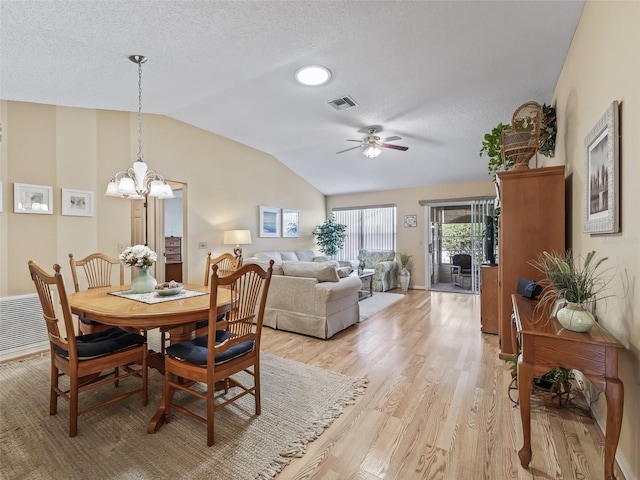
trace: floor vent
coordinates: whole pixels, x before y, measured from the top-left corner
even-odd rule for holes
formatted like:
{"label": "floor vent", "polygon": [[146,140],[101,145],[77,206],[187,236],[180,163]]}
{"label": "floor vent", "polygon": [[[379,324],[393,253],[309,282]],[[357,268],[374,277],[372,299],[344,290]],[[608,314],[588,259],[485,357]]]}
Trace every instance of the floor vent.
{"label": "floor vent", "polygon": [[36,293],[16,296],[0,298],[0,361],[2,361],[40,351],[48,347],[48,336],[39,299]]}
{"label": "floor vent", "polygon": [[359,105],[349,96],[344,96],[339,98],[338,98],[328,102],[328,104],[334,108],[335,110],[339,111],[347,109],[354,107]]}

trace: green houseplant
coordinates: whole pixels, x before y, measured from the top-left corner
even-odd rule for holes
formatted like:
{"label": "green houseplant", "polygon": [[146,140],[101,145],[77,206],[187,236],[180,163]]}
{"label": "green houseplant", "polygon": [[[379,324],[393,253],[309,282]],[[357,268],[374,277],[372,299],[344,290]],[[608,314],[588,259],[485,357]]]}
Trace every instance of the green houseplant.
{"label": "green houseplant", "polygon": [[596,322],[591,312],[593,305],[597,298],[601,298],[608,284],[608,279],[600,268],[608,257],[598,258],[595,251],[591,251],[583,258],[574,258],[571,251],[561,254],[544,251],[531,264],[546,276],[540,283],[543,287],[541,299],[542,304],[554,301],[556,306],[565,305],[557,310],[556,317],[562,326],[570,330],[581,332],[587,331]]}
{"label": "green houseplant", "polygon": [[334,257],[338,253],[344,244],[347,226],[336,222],[335,216],[332,213],[323,224],[317,226],[313,233],[316,237],[316,243],[318,246],[320,251],[326,255]]}
{"label": "green houseplant", "polygon": [[501,141],[501,137],[502,131],[511,128],[510,124],[499,123],[498,125],[491,130],[491,132],[485,134],[482,143],[482,147],[479,152],[480,156],[486,155],[488,158],[488,171],[490,175],[492,175],[494,183],[496,180],[496,174],[504,169],[507,170],[513,167],[513,162],[507,161],[506,165],[502,154]]}

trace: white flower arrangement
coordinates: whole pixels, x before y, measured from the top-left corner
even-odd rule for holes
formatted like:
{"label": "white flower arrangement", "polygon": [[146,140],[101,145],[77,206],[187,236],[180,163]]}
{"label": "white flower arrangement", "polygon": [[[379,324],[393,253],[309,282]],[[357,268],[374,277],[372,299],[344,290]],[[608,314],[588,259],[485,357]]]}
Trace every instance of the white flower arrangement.
{"label": "white flower arrangement", "polygon": [[140,267],[147,266],[152,266],[157,259],[157,254],[147,246],[141,245],[133,245],[135,246],[128,247],[122,252],[120,253],[119,258],[122,262],[130,266]]}

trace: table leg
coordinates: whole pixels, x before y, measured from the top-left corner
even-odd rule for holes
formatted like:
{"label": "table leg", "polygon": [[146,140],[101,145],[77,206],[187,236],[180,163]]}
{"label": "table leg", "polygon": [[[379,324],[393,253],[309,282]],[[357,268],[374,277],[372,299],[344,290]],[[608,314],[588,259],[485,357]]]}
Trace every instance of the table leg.
{"label": "table leg", "polygon": [[370,297],[374,296],[373,295],[373,276],[371,276],[370,278],[369,276],[369,281]]}
{"label": "table leg", "polygon": [[532,456],[531,445],[531,431],[530,408],[530,401],[531,387],[533,379],[533,371],[532,366],[519,359],[517,371],[518,381],[519,405],[520,409],[523,437],[523,447],[519,450],[518,454],[521,464],[524,468],[528,468]]}
{"label": "table leg", "polygon": [[619,379],[615,379],[607,378],[605,392],[607,404],[607,417],[605,443],[604,464],[604,476],[605,480],[615,480],[613,469],[615,459],[615,455],[620,435],[623,412],[624,389],[623,384]]}

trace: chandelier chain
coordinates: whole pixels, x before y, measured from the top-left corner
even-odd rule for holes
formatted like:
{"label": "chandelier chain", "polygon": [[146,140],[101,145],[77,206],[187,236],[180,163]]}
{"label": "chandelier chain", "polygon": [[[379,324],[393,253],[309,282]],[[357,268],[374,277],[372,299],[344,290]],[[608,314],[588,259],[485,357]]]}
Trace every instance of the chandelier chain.
{"label": "chandelier chain", "polygon": [[142,61],[138,65],[138,89],[139,93],[138,100],[138,144],[139,149],[138,154],[138,159],[143,161],[142,144],[142,121],[141,117],[142,107]]}

